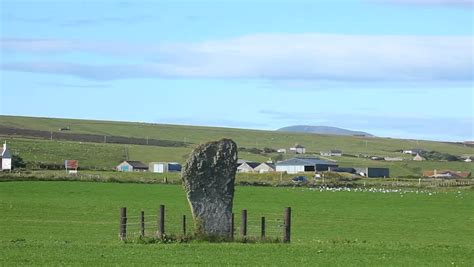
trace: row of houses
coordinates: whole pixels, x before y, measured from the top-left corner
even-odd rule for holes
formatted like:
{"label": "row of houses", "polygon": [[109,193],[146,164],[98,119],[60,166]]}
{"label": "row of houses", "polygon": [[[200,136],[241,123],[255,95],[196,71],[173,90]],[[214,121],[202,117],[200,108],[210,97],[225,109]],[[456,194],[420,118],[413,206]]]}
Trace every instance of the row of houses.
{"label": "row of houses", "polygon": [[325,171],[350,173],[372,178],[375,177],[389,177],[390,175],[389,168],[374,168],[370,167],[362,168],[341,168],[334,162],[323,160],[316,158],[296,157],[288,160],[277,162],[276,164],[265,162],[267,163],[250,162],[240,160],[236,171],[243,173],[248,173],[252,172],[256,173],[277,172],[284,172],[290,174],[295,174],[307,172],[321,172]]}

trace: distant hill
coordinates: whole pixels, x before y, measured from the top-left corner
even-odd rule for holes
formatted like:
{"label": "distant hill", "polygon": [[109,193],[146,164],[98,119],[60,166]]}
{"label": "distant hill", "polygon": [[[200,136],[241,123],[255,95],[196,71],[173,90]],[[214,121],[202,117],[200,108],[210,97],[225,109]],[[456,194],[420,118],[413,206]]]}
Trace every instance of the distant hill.
{"label": "distant hill", "polygon": [[335,127],[325,126],[315,126],[301,125],[298,125],[294,126],[290,126],[279,129],[277,131],[289,132],[308,133],[318,134],[337,135],[341,135],[352,136],[356,135],[373,136],[373,135],[365,132],[359,131],[354,131]]}

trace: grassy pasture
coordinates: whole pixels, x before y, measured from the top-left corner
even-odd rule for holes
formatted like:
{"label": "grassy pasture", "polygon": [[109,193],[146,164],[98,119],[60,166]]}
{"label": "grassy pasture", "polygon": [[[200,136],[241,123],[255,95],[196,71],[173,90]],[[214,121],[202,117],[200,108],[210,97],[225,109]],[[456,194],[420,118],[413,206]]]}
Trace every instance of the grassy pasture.
{"label": "grassy pasture", "polygon": [[119,206],[127,206],[132,215],[143,209],[148,214],[154,214],[159,204],[166,204],[171,218],[189,211],[182,187],[173,185],[151,185],[73,182],[2,182],[0,186],[0,251],[1,265],[60,265],[174,265],[178,264],[197,265],[329,265],[399,265],[472,266],[474,262],[473,224],[474,220],[474,194],[472,190],[460,191],[444,191],[428,193],[405,193],[321,192],[307,189],[247,187],[236,187],[235,212],[247,208],[251,219],[261,214],[281,214],[285,206],[293,207],[293,244],[214,244],[202,243],[155,245],[123,244],[117,240]]}
{"label": "grassy pasture", "polygon": [[[296,143],[305,145],[309,154],[319,155],[319,151],[339,148],[346,154],[356,155],[360,153],[368,155],[379,156],[403,157],[407,160],[400,162],[373,161],[365,158],[345,157],[333,157],[341,167],[390,167],[392,177],[420,176],[424,170],[441,169],[449,169],[474,172],[474,164],[462,162],[441,162],[429,161],[417,162],[409,160],[411,157],[394,151],[401,149],[405,149],[417,147],[461,156],[474,155],[474,148],[452,143],[381,138],[369,138],[342,136],[288,133],[225,128],[167,125],[141,123],[61,119],[22,117],[12,116],[0,116],[0,124],[5,126],[50,131],[56,131],[63,127],[71,127],[71,133],[109,135],[142,138],[151,138],[175,141],[183,141],[193,143],[187,147],[165,147],[138,145],[108,144],[35,139],[7,136],[0,137],[0,142],[7,139],[13,152],[21,155],[25,161],[62,164],[65,159],[77,159],[82,167],[94,169],[112,169],[125,158],[126,149],[131,160],[139,160],[146,163],[158,161],[173,161],[184,163],[188,155],[196,144],[222,138],[232,138],[238,143],[239,147],[254,148],[288,148]],[[239,157],[248,160],[263,162],[277,154],[262,155],[245,152],[239,152]],[[287,158],[294,155],[286,154]]]}
{"label": "grassy pasture", "polygon": [[[95,169],[112,169],[125,159],[125,150],[127,149],[130,160],[138,160],[147,163],[161,161],[172,161],[184,163],[193,148],[148,146],[138,145],[104,144],[98,143],[86,143],[76,142],[18,138],[6,138],[0,138],[0,140],[7,139],[12,153],[19,154],[26,161],[39,161],[47,163],[56,163],[63,164],[65,159],[75,159],[79,161],[80,167]],[[240,153],[241,156],[249,160],[264,161],[269,159],[262,156],[249,153]]]}
{"label": "grassy pasture", "polygon": [[[47,163],[57,163],[62,164],[65,159],[78,159],[81,167],[95,169],[104,169],[111,170],[125,158],[125,149],[127,147],[130,159],[143,161],[145,163],[157,161],[174,161],[184,163],[192,149],[191,147],[187,148],[176,148],[138,145],[102,144],[98,143],[84,143],[64,141],[54,141],[34,139],[15,138],[8,141],[13,153],[20,154],[25,161],[41,161]],[[474,164],[462,162],[442,162],[424,161],[420,162],[414,161],[393,162],[377,161],[361,158],[341,157],[337,159],[339,166],[372,167],[389,167],[391,172],[392,177],[414,176],[421,175],[423,170],[438,169],[450,169],[474,172]],[[246,152],[239,152],[239,157],[251,160],[263,162],[269,159],[267,157]]]}
{"label": "grassy pasture", "polygon": [[360,153],[383,156],[401,156],[394,150],[417,148],[421,148],[459,155],[474,155],[474,148],[465,147],[461,145],[430,141],[393,139],[389,138],[368,138],[345,136],[288,133],[272,131],[263,131],[243,129],[171,125],[129,122],[102,121],[24,117],[13,116],[0,116],[0,124],[13,127],[51,131],[56,131],[60,128],[70,126],[72,133],[78,133],[121,136],[143,138],[150,138],[189,142],[197,144],[222,138],[230,138],[236,141],[240,147],[271,148],[288,148],[296,143],[306,146],[308,151],[316,152],[333,149],[340,149],[347,153],[355,154]]}

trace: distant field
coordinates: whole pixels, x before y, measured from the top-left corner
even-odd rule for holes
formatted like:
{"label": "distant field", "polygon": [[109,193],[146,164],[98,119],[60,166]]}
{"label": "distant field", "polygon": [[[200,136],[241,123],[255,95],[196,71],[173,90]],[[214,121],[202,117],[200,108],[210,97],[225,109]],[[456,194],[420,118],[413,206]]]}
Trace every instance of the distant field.
{"label": "distant field", "polygon": [[[249,187],[237,187],[234,209],[237,213],[244,208],[248,209],[250,218],[255,221],[260,214],[281,214],[284,207],[289,206],[293,208],[293,241],[290,245],[278,244],[212,244],[202,243],[159,245],[122,244],[118,239],[118,209],[123,206],[128,207],[131,216],[143,209],[149,215],[155,215],[158,205],[165,204],[172,218],[190,212],[181,186],[171,185],[151,185],[69,182],[2,182],[0,186],[0,249],[1,265],[155,265],[174,265],[178,264],[195,265],[274,265],[289,266],[302,265],[385,266],[389,265],[418,266],[474,266],[474,245],[472,241],[474,217],[474,192],[470,190],[424,193],[319,192],[306,189]],[[170,224],[170,229],[178,229]]]}
{"label": "distant field", "polygon": [[[138,145],[59,141],[55,140],[33,139],[29,137],[7,136],[0,137],[0,142],[7,139],[13,152],[18,153],[27,161],[37,161],[61,164],[66,159],[79,159],[81,167],[100,169],[111,169],[124,159],[127,148],[130,160],[139,160],[146,163],[154,161],[175,161],[183,163],[195,145],[200,143],[221,138],[232,138],[241,147],[262,149],[266,147],[275,149],[282,148],[288,148],[296,143],[306,146],[308,153],[318,155],[321,150],[340,149],[346,154],[354,155],[363,154],[375,156],[385,156],[411,158],[396,151],[401,149],[420,148],[453,154],[459,156],[474,155],[474,148],[452,143],[381,138],[373,138],[290,133],[224,128],[169,125],[123,122],[97,121],[6,116],[0,116],[0,125],[11,127],[57,132],[59,128],[70,127],[71,131],[62,132],[62,134],[87,134],[117,136],[121,136],[129,138],[146,138],[179,142],[192,143],[186,147],[169,147]],[[347,157],[331,158],[337,160],[340,166],[351,167],[390,167],[392,176],[420,176],[423,170],[432,169],[450,169],[464,171],[473,171],[474,165],[462,162],[416,162],[407,160],[402,162],[380,162],[361,158]],[[273,153],[264,155],[240,152],[239,156],[244,159],[262,162],[277,155]]]}

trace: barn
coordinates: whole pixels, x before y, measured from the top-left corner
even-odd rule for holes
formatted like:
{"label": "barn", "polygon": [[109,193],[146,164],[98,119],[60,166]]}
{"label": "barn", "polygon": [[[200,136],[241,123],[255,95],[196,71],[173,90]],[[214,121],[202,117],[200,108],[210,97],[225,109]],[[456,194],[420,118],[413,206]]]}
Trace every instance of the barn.
{"label": "barn", "polygon": [[255,172],[262,173],[274,172],[275,170],[275,164],[271,163],[263,162],[265,163],[262,163],[255,168],[254,169]]}
{"label": "barn", "polygon": [[377,168],[369,167],[367,168],[356,168],[357,173],[362,174],[367,177],[372,178],[386,178],[390,177],[390,175],[389,168]]}
{"label": "barn", "polygon": [[256,162],[243,162],[237,166],[237,172],[241,173],[245,173],[254,172],[256,167],[260,165],[260,163]]}
{"label": "barn", "polygon": [[12,168],[12,157],[10,152],[7,146],[6,141],[3,145],[3,148],[0,148],[0,169],[1,171],[6,170],[11,170]]}
{"label": "barn", "polygon": [[295,158],[279,162],[276,165],[276,172],[286,172],[290,174],[294,174],[304,172],[326,171],[330,168],[336,168],[339,166],[333,162],[322,160],[318,158]]}
{"label": "barn", "polygon": [[180,164],[176,162],[151,162],[149,165],[149,171],[152,172],[156,173],[175,172],[180,172],[182,168],[181,164]]}
{"label": "barn", "polygon": [[148,166],[143,163],[139,161],[124,161],[116,167],[117,172],[118,171],[127,172],[144,172],[148,170]]}

